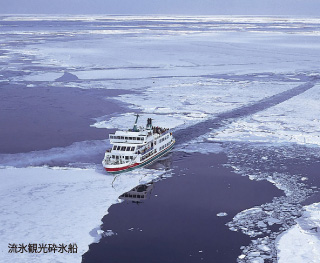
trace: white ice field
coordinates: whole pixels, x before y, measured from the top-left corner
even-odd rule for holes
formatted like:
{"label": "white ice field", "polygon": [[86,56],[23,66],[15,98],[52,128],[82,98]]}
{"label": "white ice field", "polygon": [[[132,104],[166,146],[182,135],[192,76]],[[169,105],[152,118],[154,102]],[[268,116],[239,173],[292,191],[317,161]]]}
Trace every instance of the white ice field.
{"label": "white ice field", "polygon": [[[24,72],[20,77],[1,74],[0,83],[23,83],[32,86],[44,81],[47,85],[83,88],[123,89],[135,92],[117,97],[119,101],[128,103],[129,111],[118,116],[96,116],[91,125],[100,128],[128,128],[123,123],[131,123],[133,111],[140,111],[144,118],[151,116],[157,124],[179,129],[185,128],[192,124],[214,117],[220,113],[257,102],[262,99],[319,78],[320,22],[318,18],[260,17],[107,17],[103,16],[91,17],[54,16],[50,17],[7,16],[0,18],[2,22],[14,22],[17,26],[0,28],[0,49],[4,52],[2,58],[8,64],[0,64],[1,71]],[[87,150],[88,142],[79,142],[68,147],[23,154],[0,155],[1,198],[0,205],[2,213],[0,217],[0,262],[39,262],[39,255],[8,255],[7,243],[52,242],[78,242],[79,253],[74,255],[56,255],[41,257],[41,262],[80,262],[82,253],[86,252],[89,244],[97,240],[102,217],[111,205],[118,202],[118,196],[140,183],[150,180],[162,172],[143,169],[116,178],[102,173],[98,167],[78,168],[46,167],[50,160],[62,158],[73,159],[73,147],[83,153]],[[190,141],[186,146],[186,151],[215,152],[208,141],[227,141],[260,142],[273,144],[296,143],[320,147],[319,133],[320,85],[316,83],[311,89],[275,106],[227,124],[222,128],[206,134],[201,139],[207,141],[197,148]],[[305,223],[320,227],[315,214],[319,212],[319,204],[311,205],[298,224],[279,237],[278,262],[287,262],[295,251],[297,260],[304,259],[312,261],[320,254],[319,235],[302,230]],[[91,22],[82,27],[46,27],[53,21],[58,23],[66,21]],[[55,82],[66,71],[80,78],[77,82]],[[91,144],[90,151],[101,148],[98,141]],[[32,65],[37,67],[36,71],[27,68]],[[31,22],[32,26],[24,26],[24,22]],[[103,149],[106,141],[101,141]]]}

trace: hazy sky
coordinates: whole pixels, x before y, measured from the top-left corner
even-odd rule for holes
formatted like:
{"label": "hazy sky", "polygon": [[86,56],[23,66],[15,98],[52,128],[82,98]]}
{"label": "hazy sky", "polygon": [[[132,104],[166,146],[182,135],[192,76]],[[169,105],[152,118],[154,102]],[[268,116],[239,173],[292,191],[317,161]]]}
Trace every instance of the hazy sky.
{"label": "hazy sky", "polygon": [[43,13],[48,14],[190,14],[217,15],[221,14],[256,15],[320,15],[320,0],[0,0],[0,13],[31,14]]}

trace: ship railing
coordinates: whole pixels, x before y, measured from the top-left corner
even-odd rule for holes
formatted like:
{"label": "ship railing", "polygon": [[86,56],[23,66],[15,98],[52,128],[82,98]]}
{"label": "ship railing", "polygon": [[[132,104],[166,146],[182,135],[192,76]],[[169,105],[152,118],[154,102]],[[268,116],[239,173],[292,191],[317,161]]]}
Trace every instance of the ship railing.
{"label": "ship railing", "polygon": [[155,148],[153,147],[147,148],[143,147],[145,148],[140,148],[137,150],[141,153],[139,154],[145,154],[149,152]]}
{"label": "ship railing", "polygon": [[156,153],[156,149],[152,149],[152,152],[151,150],[144,154],[141,158],[141,160],[147,159],[149,157],[153,154]]}

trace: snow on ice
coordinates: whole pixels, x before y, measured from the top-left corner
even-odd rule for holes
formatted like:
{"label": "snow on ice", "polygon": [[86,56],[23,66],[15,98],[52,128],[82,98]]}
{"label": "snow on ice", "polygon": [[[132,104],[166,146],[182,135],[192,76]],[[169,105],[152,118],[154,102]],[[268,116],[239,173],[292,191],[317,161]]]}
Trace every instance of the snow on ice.
{"label": "snow on ice", "polygon": [[221,212],[216,215],[219,217],[223,217],[229,215],[225,212]]}
{"label": "snow on ice", "polygon": [[316,145],[320,146],[320,138],[319,129],[320,119],[317,109],[319,108],[320,92],[320,85],[318,84],[299,96],[292,98],[278,105],[261,112],[255,114],[247,118],[236,121],[212,135],[212,139],[215,141],[247,141],[258,142],[281,143],[289,142],[294,143]]}
{"label": "snow on ice", "polygon": [[304,211],[301,217],[295,220],[297,224],[279,236],[277,237],[278,261],[280,263],[292,262],[293,263],[298,263],[302,262],[315,263],[319,262],[320,256],[320,203],[316,203],[304,207]]}
{"label": "snow on ice", "polygon": [[[252,180],[267,180],[272,183],[278,188],[284,191],[284,196],[274,197],[271,202],[245,210],[237,214],[227,225],[232,231],[240,231],[253,239],[248,246],[241,247],[243,257],[238,257],[238,262],[252,262],[256,260],[263,262],[264,259],[273,262],[277,262],[277,248],[280,244],[276,242],[278,235],[284,231],[289,229],[288,233],[291,233],[291,227],[296,228],[295,224],[303,213],[303,208],[301,203],[319,189],[310,186],[306,184],[307,180],[302,180],[302,175],[298,173],[293,173],[290,169],[291,164],[305,165],[305,162],[310,165],[317,162],[320,155],[319,148],[307,148],[307,146],[291,145],[292,146],[284,145],[281,147],[273,145],[257,145],[254,147],[250,144],[237,144],[231,143],[226,146],[228,148],[229,162],[228,166],[232,167],[236,173],[247,175]],[[307,255],[308,251],[301,250],[302,255]],[[310,206],[309,211],[313,211],[314,206]],[[292,235],[293,240],[298,236]],[[284,166],[285,163],[288,167]],[[284,251],[285,257],[287,256]]]}
{"label": "snow on ice", "polygon": [[[137,185],[146,183],[157,178],[164,172],[160,171],[140,169],[115,177],[94,169],[65,168],[53,167],[28,167],[26,168],[14,168],[0,169],[0,177],[1,181],[0,190],[0,206],[2,213],[0,218],[1,232],[2,237],[0,242],[1,254],[0,262],[56,262],[58,256],[60,262],[80,262],[82,254],[86,252],[89,244],[98,240],[101,235],[109,236],[114,234],[112,230],[102,233],[100,229],[101,219],[107,212],[110,206],[119,202],[118,198],[121,194],[130,190]],[[77,243],[79,253],[73,254],[64,253],[57,255],[49,252],[45,257],[41,254],[25,253],[12,254],[8,252],[8,243],[28,243],[60,244]]]}

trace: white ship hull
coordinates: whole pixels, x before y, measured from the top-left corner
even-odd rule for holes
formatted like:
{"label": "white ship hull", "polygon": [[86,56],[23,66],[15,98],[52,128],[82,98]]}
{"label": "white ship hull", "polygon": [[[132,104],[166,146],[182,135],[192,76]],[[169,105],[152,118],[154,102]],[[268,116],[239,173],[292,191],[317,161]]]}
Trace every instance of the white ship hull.
{"label": "white ship hull", "polygon": [[113,145],[111,149],[107,151],[103,160],[102,163],[107,172],[114,173],[122,172],[134,169],[152,163],[172,149],[175,142],[171,132],[167,129],[158,127],[153,127],[151,118],[148,119],[147,127],[138,129],[136,125],[137,119],[134,128],[126,131],[118,131],[114,134],[109,134],[110,142]]}

